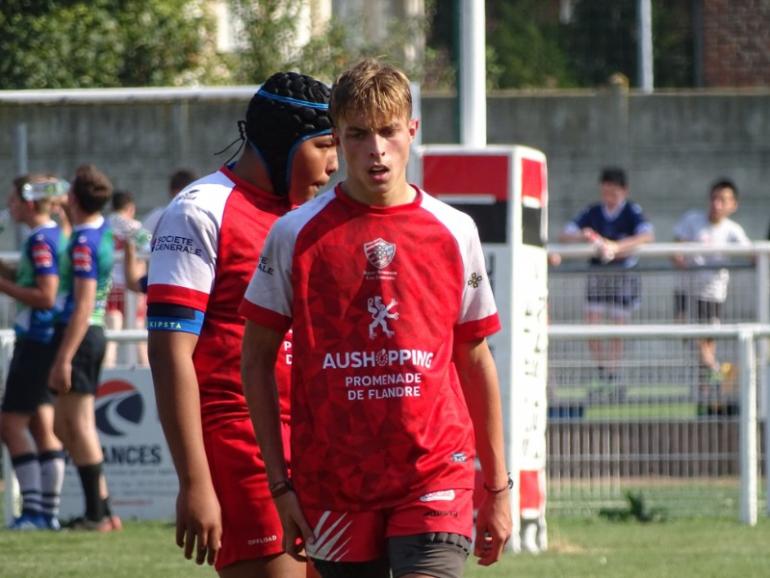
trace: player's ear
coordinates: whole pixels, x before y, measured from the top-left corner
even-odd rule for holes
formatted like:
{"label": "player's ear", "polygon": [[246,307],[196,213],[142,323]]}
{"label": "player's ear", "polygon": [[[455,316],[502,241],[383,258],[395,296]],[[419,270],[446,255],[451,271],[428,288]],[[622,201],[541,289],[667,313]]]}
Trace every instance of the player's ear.
{"label": "player's ear", "polygon": [[417,130],[419,129],[419,125],[420,123],[419,119],[410,119],[408,122],[408,129],[410,136],[412,140],[415,138]]}

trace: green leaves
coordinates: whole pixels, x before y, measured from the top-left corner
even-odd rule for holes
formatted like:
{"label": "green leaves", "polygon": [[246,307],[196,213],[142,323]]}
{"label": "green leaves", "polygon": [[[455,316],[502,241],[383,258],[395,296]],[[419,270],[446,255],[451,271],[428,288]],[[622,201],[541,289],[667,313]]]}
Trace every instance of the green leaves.
{"label": "green leaves", "polygon": [[207,21],[202,11],[196,11],[197,2],[185,0],[135,0],[130,2],[118,0],[68,1],[42,1],[4,0],[0,24],[0,89],[77,88],[167,85],[178,84],[181,77],[197,67]]}

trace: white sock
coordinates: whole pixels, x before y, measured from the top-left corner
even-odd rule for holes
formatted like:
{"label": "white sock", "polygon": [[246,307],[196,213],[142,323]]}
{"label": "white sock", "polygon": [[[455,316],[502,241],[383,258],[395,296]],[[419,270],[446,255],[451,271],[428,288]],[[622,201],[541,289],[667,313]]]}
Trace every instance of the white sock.
{"label": "white sock", "polygon": [[65,468],[64,452],[61,450],[55,450],[41,453],[39,458],[41,477],[41,490],[42,494],[41,507],[43,514],[54,517],[58,515],[61,495],[61,489],[63,484]]}

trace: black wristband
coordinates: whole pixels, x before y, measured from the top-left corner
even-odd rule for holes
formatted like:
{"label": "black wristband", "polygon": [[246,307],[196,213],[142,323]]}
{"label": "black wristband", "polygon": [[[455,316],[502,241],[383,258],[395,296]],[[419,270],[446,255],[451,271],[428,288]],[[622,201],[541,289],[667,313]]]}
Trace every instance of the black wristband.
{"label": "black wristband", "polygon": [[497,494],[507,490],[511,490],[513,487],[513,480],[509,471],[506,485],[500,488],[491,488],[487,486],[485,482],[483,484],[483,488],[488,492],[493,494]]}
{"label": "black wristband", "polygon": [[271,495],[274,499],[279,497],[293,490],[293,486],[290,479],[286,479],[274,483],[269,485],[269,490]]}

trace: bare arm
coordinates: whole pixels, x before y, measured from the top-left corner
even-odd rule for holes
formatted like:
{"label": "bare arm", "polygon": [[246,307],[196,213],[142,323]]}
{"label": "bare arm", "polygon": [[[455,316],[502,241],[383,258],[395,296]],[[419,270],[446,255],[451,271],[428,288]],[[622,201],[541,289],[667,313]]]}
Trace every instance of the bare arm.
{"label": "bare arm", "polygon": [[[454,359],[475,432],[477,455],[481,466],[485,487],[494,489],[505,488],[508,480],[505,464],[505,452],[503,436],[502,408],[497,371],[486,339],[467,342],[456,342],[454,346]],[[509,491],[492,492],[486,491],[477,521],[477,538],[474,555],[479,556],[481,565],[491,565],[499,559],[512,530]]]}
{"label": "bare arm", "polygon": [[654,241],[654,234],[652,231],[648,231],[627,237],[621,240],[613,242],[611,241],[605,241],[615,248],[614,249],[615,253],[623,256],[629,254],[637,247],[650,242]]}
{"label": "bare arm", "polygon": [[0,277],[11,281],[15,280],[17,270],[16,266],[8,263],[0,259]]}
{"label": "bare arm", "polygon": [[[281,433],[280,414],[277,388],[274,376],[274,368],[277,354],[283,339],[283,335],[247,320],[245,328],[242,350],[242,378],[244,390],[257,439],[263,456],[270,485],[288,480],[288,470],[285,460]],[[303,516],[296,496],[292,490],[276,498],[275,502],[284,530],[284,551],[301,560],[300,552],[302,548],[297,546],[296,539],[301,538],[311,544],[313,540],[312,531]]]}
{"label": "bare arm", "polygon": [[49,309],[54,306],[59,283],[59,279],[58,275],[38,275],[36,278],[36,287],[24,287],[4,278],[0,277],[0,292],[4,293],[30,307],[37,309]]}
{"label": "bare arm", "polygon": [[220,506],[214,490],[204,446],[201,419],[199,390],[192,355],[198,340],[198,335],[182,332],[150,331],[148,339],[148,350],[160,420],[172,455],[180,486],[177,502],[176,540],[178,545],[184,548],[185,556],[190,559],[197,540],[196,562],[213,564],[220,547],[222,531]]}
{"label": "bare arm", "polygon": [[75,277],[73,286],[74,310],[63,336],[56,355],[49,378],[49,387],[65,395],[71,388],[71,375],[72,369],[71,362],[85,335],[90,324],[90,318],[95,305],[97,283],[96,279],[88,279]]}
{"label": "bare arm", "polygon": [[146,267],[137,257],[135,244],[132,239],[128,239],[125,244],[124,251],[124,273],[126,286],[129,290],[140,293],[142,289],[140,282],[141,277],[146,273]]}
{"label": "bare arm", "polygon": [[587,228],[576,230],[566,229],[559,234],[558,241],[562,243],[586,243],[592,241],[596,234],[593,229]]}

